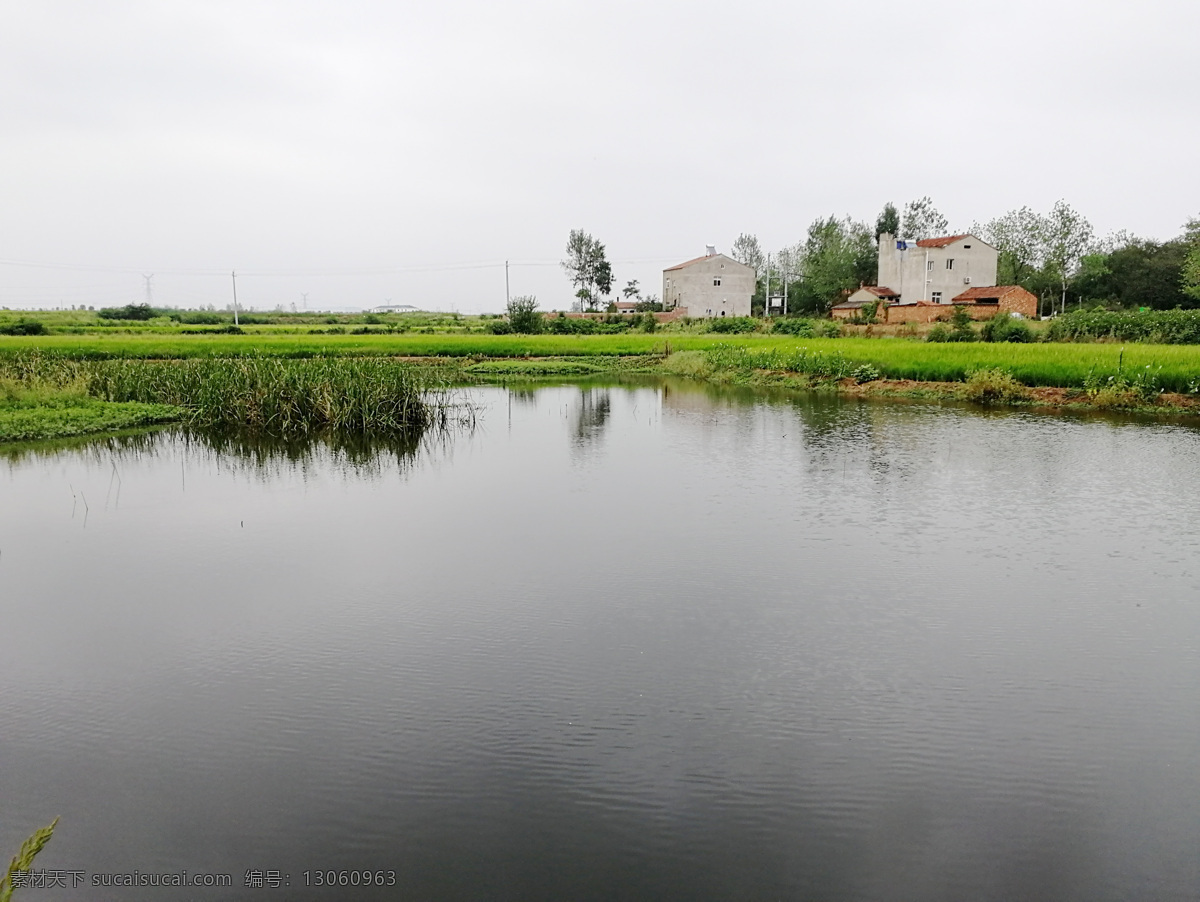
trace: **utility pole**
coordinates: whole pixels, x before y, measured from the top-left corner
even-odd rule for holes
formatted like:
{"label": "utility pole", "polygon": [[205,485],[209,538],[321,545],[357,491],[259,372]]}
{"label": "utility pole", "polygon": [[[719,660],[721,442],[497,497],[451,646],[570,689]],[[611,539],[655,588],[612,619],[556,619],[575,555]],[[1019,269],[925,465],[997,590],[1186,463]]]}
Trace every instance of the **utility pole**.
{"label": "utility pole", "polygon": [[234,325],[239,326],[238,309],[238,304],[236,290],[236,271],[232,271],[233,299],[233,306],[235,322]]}
{"label": "utility pole", "polygon": [[152,280],[154,276],[154,273],[148,275],[143,274],[146,283],[145,286],[146,306],[153,306]]}
{"label": "utility pole", "polygon": [[302,302],[302,308],[305,312],[307,309],[307,300],[308,292],[301,292]]}
{"label": "utility pole", "polygon": [[506,305],[511,303],[509,279],[509,261],[506,259],[505,264],[506,298]]}
{"label": "utility pole", "polygon": [[764,286],[764,319],[768,318],[769,314],[770,292],[770,264],[771,256],[768,252],[766,256]]}

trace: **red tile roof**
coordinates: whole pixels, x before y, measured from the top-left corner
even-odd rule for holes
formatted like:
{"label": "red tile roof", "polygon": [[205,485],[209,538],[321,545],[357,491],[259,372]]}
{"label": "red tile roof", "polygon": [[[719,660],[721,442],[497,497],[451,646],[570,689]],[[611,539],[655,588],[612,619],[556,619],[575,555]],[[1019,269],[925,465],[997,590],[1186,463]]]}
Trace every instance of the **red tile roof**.
{"label": "red tile roof", "polygon": [[664,271],[669,271],[681,269],[696,263],[709,259],[714,256],[723,256],[719,254],[715,254],[713,255],[705,255],[665,269]]}
{"label": "red tile roof", "polygon": [[932,238],[918,240],[916,243],[918,247],[937,248],[942,248],[954,243],[965,238],[974,237],[969,234],[961,234],[957,235]]}
{"label": "red tile roof", "polygon": [[861,290],[865,290],[880,298],[889,297],[900,297],[899,293],[885,286],[864,286]]}

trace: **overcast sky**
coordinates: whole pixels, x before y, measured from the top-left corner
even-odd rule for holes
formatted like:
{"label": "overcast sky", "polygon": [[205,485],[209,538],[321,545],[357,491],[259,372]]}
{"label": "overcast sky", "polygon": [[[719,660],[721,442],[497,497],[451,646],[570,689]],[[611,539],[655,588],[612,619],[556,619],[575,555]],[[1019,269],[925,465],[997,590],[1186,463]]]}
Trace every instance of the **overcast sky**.
{"label": "overcast sky", "polygon": [[180,2],[0,0],[0,303],[10,308],[142,301],[152,272],[155,303],[182,306],[229,303],[231,270],[237,269],[240,302],[263,309],[281,305],[360,309],[387,302],[466,312],[502,310],[508,259],[512,294],[536,294],[544,309],[567,306],[572,290],[558,265],[570,228],[584,228],[606,244],[619,285],[632,278],[657,295],[663,267],[699,255],[710,242],[725,252],[742,231],[757,234],[767,251],[801,240],[813,218],[836,213],[872,222],[883,205],[929,195],[957,229],[1025,204],[1043,212],[1063,197],[1104,233],[1120,229],[1164,240],[1200,211],[1200,4],[1194,0],[942,2],[633,2],[280,0]]}

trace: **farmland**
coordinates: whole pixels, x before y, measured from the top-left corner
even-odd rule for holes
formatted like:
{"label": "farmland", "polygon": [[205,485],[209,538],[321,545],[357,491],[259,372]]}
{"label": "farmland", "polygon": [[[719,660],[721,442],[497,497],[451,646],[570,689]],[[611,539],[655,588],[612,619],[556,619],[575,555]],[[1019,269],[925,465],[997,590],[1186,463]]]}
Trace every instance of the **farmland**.
{"label": "farmland", "polygon": [[168,421],[289,433],[331,428],[364,432],[401,429],[444,421],[448,410],[443,388],[450,383],[629,372],[686,374],[701,379],[752,383],[793,374],[795,388],[869,382],[891,392],[930,390],[897,388],[901,382],[960,386],[978,372],[996,374],[1023,386],[1072,389],[1071,403],[1125,407],[1195,409],[1193,397],[1200,389],[1200,346],[1179,344],[922,342],[901,338],[805,338],[771,333],[719,334],[681,331],[590,335],[495,335],[484,332],[373,332],[366,334],[273,331],[266,327],[242,334],[181,334],[178,329],[117,330],[0,336],[0,377],[7,388],[0,402],[0,440],[47,438]]}

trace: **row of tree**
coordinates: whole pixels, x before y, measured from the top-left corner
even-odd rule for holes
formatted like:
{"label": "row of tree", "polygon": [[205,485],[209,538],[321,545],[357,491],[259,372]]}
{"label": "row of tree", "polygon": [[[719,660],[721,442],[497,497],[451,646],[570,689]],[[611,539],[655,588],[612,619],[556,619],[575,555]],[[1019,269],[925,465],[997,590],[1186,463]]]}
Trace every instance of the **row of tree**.
{"label": "row of tree", "polygon": [[[1044,215],[1025,206],[965,229],[995,247],[999,251],[997,282],[1022,286],[1043,300],[1043,311],[1065,310],[1069,304],[1162,309],[1200,306],[1200,218],[1189,220],[1180,236],[1163,242],[1139,238],[1123,231],[1098,239],[1089,220],[1061,199]],[[822,314],[862,284],[874,284],[878,274],[878,237],[885,233],[909,240],[952,234],[949,223],[927,196],[907,203],[901,212],[889,201],[878,216],[874,228],[848,217],[825,216],[812,222],[804,239],[766,256],[754,234],[740,234],[731,247],[731,257],[755,269],[759,281],[753,307],[761,313],[767,298],[785,298],[788,312]],[[594,310],[606,305],[613,292],[613,273],[603,244],[583,230],[571,230],[562,265],[575,288],[579,309]],[[634,279],[620,293],[643,309],[656,309],[657,296],[643,297]]]}
{"label": "row of tree", "polygon": [[[1024,207],[964,229],[993,245],[999,252],[997,283],[1021,285],[1042,299],[1046,312],[1077,304],[1151,308],[1200,307],[1200,219],[1189,220],[1181,235],[1163,243],[1120,232],[1098,239],[1089,220],[1060,199],[1046,215]],[[761,311],[765,296],[786,297],[789,312],[823,313],[862,283],[873,284],[877,276],[879,235],[887,233],[907,240],[953,234],[948,221],[926,197],[906,204],[902,214],[891,202],[885,205],[872,229],[864,222],[830,216],[818,219],[809,226],[805,240],[771,253],[769,286],[765,277],[768,260],[754,234],[740,234],[730,252],[735,259],[754,268],[760,280],[754,306]]]}

